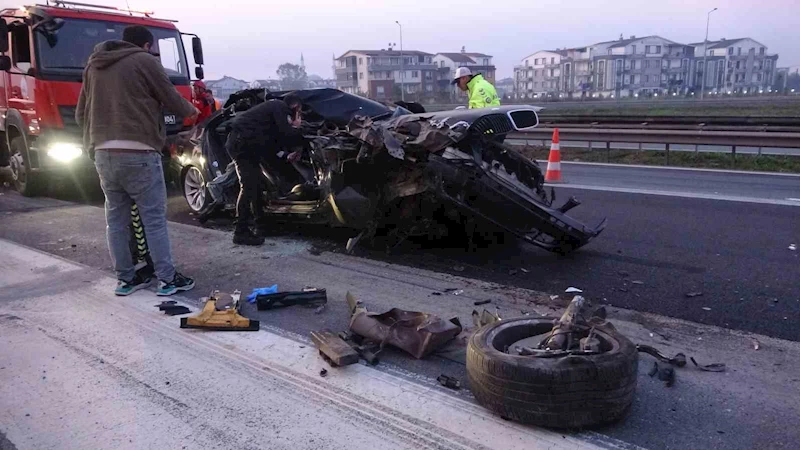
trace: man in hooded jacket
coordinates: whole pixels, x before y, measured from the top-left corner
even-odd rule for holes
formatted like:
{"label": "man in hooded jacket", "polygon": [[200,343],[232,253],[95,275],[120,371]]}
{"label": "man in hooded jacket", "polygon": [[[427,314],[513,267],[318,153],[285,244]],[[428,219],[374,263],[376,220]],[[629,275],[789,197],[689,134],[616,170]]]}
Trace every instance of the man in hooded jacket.
{"label": "man in hooded jacket", "polygon": [[153,35],[146,27],[130,26],[123,31],[123,39],[103,42],[96,47],[86,66],[80,97],[76,110],[76,120],[83,129],[84,147],[95,153],[95,163],[106,199],[105,206],[108,245],[118,279],[116,295],[128,295],[151,284],[151,278],[136,273],[129,245],[130,240],[131,206],[136,203],[147,234],[147,238],[159,283],[158,295],[169,295],[194,288],[194,280],[178,273],[173,265],[166,223],[166,190],[160,153],[166,137],[162,107],[181,117],[195,118],[199,112],[190,102],[181,97],[166,74],[155,52]]}

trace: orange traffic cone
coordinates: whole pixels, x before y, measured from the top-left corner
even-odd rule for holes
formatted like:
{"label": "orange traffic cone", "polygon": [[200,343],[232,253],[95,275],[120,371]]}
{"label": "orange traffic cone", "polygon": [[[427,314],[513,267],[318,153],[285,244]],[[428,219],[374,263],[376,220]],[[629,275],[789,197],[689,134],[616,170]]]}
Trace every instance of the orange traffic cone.
{"label": "orange traffic cone", "polygon": [[561,162],[559,138],[559,131],[556,127],[553,132],[552,140],[547,169],[545,176],[545,181],[551,183],[556,183],[563,182],[561,172]]}

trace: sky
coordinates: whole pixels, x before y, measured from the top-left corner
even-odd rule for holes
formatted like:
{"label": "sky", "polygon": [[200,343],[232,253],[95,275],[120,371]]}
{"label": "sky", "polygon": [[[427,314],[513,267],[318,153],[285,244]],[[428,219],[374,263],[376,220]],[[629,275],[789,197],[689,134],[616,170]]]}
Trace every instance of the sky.
{"label": "sky", "polygon": [[[402,23],[404,49],[436,52],[458,52],[463,45],[468,51],[492,54],[499,78],[510,76],[521,59],[538,50],[580,46],[624,37],[656,35],[681,43],[702,42],[705,35],[707,12],[715,7],[720,8],[711,15],[709,39],[751,37],[765,45],[770,54],[779,53],[778,67],[800,66],[800,46],[797,39],[798,19],[798,0],[617,0],[613,2],[592,0],[507,0],[495,2],[468,0],[371,0],[296,0],[282,1],[230,0],[212,2],[204,0],[127,0],[131,9],[153,10],[160,17],[178,20],[181,31],[198,34],[203,39],[206,80],[228,75],[246,80],[276,78],[276,67],[285,62],[299,63],[302,52],[308,73],[332,78],[332,58],[352,49],[382,49],[393,43],[400,44],[400,28],[394,21]],[[82,0],[125,7],[126,0]]]}

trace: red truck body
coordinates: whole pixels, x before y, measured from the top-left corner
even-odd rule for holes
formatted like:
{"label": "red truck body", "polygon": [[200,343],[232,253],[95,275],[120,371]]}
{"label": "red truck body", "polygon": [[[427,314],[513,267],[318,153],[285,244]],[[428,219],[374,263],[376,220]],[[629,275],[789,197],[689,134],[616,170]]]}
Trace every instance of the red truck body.
{"label": "red truck body", "polygon": [[[81,88],[83,68],[95,45],[106,40],[121,38],[122,29],[130,25],[144,25],[153,32],[165,70],[183,97],[191,101],[191,79],[181,33],[173,21],[152,18],[150,13],[138,13],[115,8],[71,2],[55,2],[56,6],[30,6],[0,11],[0,27],[7,28],[7,52],[3,52],[11,68],[0,72],[0,166],[10,165],[17,188],[25,195],[35,195],[52,175],[93,171],[93,166],[82,146],[81,131],[73,118]],[[192,123],[165,110],[165,128],[169,136],[191,129]],[[202,51],[199,40],[195,35],[192,44],[196,61],[202,65]],[[202,79],[202,68],[198,67],[196,74]]]}

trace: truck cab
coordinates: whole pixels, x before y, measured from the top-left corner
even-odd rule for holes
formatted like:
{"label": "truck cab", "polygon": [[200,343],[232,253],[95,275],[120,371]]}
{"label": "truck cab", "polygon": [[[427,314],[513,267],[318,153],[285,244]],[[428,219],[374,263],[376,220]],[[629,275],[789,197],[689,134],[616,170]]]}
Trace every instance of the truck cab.
{"label": "truck cab", "polygon": [[[121,39],[124,28],[130,25],[145,25],[154,35],[157,52],[167,74],[181,95],[191,102],[191,79],[183,41],[183,36],[191,36],[194,60],[197,64],[195,76],[202,80],[202,47],[198,36],[181,33],[172,20],[152,18],[152,13],[56,0],[53,6],[36,5],[0,11],[0,166],[10,166],[13,180],[18,191],[27,197],[38,194],[53,177],[69,176],[78,179],[84,176],[96,176],[88,151],[82,144],[82,132],[75,120],[75,111],[81,88],[83,70],[96,45],[107,40]],[[193,123],[164,110],[164,123],[168,136],[189,130]]]}

